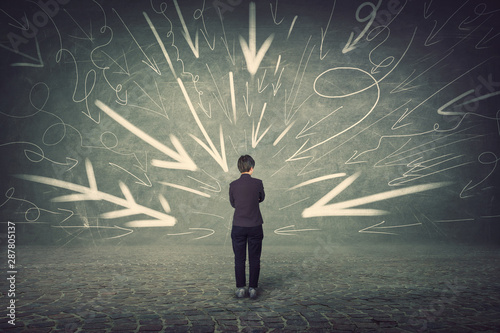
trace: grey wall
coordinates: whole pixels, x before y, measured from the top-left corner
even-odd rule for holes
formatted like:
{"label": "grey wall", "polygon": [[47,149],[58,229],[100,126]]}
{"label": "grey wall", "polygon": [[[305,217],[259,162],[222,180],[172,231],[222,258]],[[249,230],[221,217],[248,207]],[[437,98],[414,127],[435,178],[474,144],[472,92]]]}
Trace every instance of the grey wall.
{"label": "grey wall", "polygon": [[498,182],[500,74],[498,60],[500,5],[493,1],[365,1],[257,1],[255,11],[247,1],[159,1],[110,1],[42,0],[38,1],[5,1],[0,4],[2,97],[0,115],[0,177],[2,238],[5,242],[7,221],[15,223],[18,244],[126,243],[226,243],[233,213],[227,199],[228,183],[239,176],[235,163],[241,154],[250,154],[257,160],[254,176],[264,181],[267,197],[262,206],[268,243],[307,243],[320,237],[348,241],[441,240],[485,242],[499,240]]}

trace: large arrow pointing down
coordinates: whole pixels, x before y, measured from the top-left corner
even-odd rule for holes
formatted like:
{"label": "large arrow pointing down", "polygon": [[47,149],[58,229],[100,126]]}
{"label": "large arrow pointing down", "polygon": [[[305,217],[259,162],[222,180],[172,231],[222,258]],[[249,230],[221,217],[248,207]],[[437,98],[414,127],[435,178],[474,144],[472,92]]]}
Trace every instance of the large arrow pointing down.
{"label": "large arrow pointing down", "polygon": [[388,214],[388,212],[383,210],[360,208],[353,208],[366,204],[402,196],[426,191],[446,186],[451,182],[439,182],[413,186],[384,192],[359,198],[332,204],[327,204],[329,202],[348,187],[360,176],[359,172],[344,180],[327,194],[311,206],[305,209],[302,213],[302,217],[307,218],[325,216],[375,216]]}
{"label": "large arrow pointing down", "polygon": [[255,75],[266,53],[270,47],[274,37],[274,34],[271,34],[265,41],[257,53],[256,44],[256,10],[255,3],[251,2],[249,6],[249,42],[247,43],[243,37],[239,36],[240,43],[247,65],[248,72],[253,75]]}
{"label": "large arrow pointing down", "polygon": [[175,161],[152,160],[152,165],[158,167],[172,169],[178,169],[194,171],[198,169],[196,165],[189,156],[178,139],[174,135],[170,135],[170,139],[177,151],[172,150],[137,127],[121,116],[109,107],[99,100],[96,100],[94,104],[109,116],[125,128],[144,141],[165,154],[175,160]]}

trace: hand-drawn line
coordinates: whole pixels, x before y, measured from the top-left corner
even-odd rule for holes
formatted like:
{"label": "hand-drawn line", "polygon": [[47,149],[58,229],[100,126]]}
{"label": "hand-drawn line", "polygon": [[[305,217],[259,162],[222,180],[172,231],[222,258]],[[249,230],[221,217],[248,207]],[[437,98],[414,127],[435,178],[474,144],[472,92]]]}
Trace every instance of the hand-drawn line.
{"label": "hand-drawn line", "polygon": [[398,93],[404,91],[411,90],[416,88],[416,86],[407,87],[411,84],[411,83],[420,77],[443,61],[448,57],[454,52],[454,50],[450,50],[445,56],[436,62],[416,76],[409,81],[408,80],[412,77],[416,70],[412,70],[414,71],[402,82],[389,93]]}
{"label": "hand-drawn line", "polygon": [[[294,99],[290,108],[290,114],[287,113],[287,108],[285,107],[285,124],[289,124],[293,117],[300,108],[300,106],[294,113],[293,111],[302,83],[307,68],[311,57],[314,50],[315,46],[313,46],[310,52],[306,62],[303,68],[303,72],[296,91]],[[298,67],[297,66],[297,71],[288,98],[286,98],[286,90],[285,93],[285,105],[289,102],[293,94],[295,87],[304,58],[308,47],[311,40],[312,36],[310,36],[307,42],[305,47]]]}
{"label": "hand-drawn line", "polygon": [[[215,230],[207,228],[189,228],[189,230],[194,230],[209,231],[210,233],[206,235],[199,237],[193,239],[196,240],[197,240],[205,238],[213,235],[214,233],[215,235]],[[169,236],[176,236],[192,234],[195,232],[193,231],[189,231],[191,232],[186,232],[175,234],[166,234]]]}
{"label": "hand-drawn line", "polygon": [[[491,58],[488,59],[471,68],[460,75],[439,89],[424,100],[412,109],[411,110],[407,110],[400,118],[397,123],[398,124],[412,113],[417,109],[424,104],[433,97],[449,86],[455,82],[475,69],[479,67],[491,59]],[[408,124],[406,124],[402,126],[406,126]]]}
{"label": "hand-drawn line", "polygon": [[[353,50],[357,47],[356,43],[357,44],[370,28],[374,21],[376,17],[377,11],[381,4],[382,0],[379,0],[377,5],[375,6],[370,2],[365,2],[358,7],[356,13],[356,20],[361,23],[367,21],[369,21],[366,25],[362,32],[353,41],[354,33],[355,32],[351,32],[350,36],[346,44],[342,50],[343,54],[347,53]],[[372,8],[372,10],[369,15],[364,18],[360,18],[359,15],[361,11],[366,5]]]}
{"label": "hand-drawn line", "polygon": [[[208,64],[206,64],[206,65],[218,94],[218,97],[214,92],[213,94],[219,105],[222,109],[229,121],[231,121],[231,119],[226,101],[222,95],[220,90]],[[229,73],[230,83],[230,89],[235,87],[231,86],[232,72]],[[235,117],[235,113],[233,116]]]}
{"label": "hand-drawn line", "polygon": [[233,147],[233,149],[236,154],[236,155],[240,155],[240,154],[236,148],[236,147],[231,137],[232,136],[228,136],[232,147]]}
{"label": "hand-drawn line", "polygon": [[416,185],[400,189],[392,190],[359,198],[331,204],[329,202],[348,187],[360,176],[359,172],[343,180],[340,184],[335,187],[328,193],[311,206],[303,210],[302,217],[306,218],[326,216],[375,216],[389,214],[386,211],[377,209],[353,208],[362,205],[398,197],[431,190],[440,188],[449,185],[451,182],[439,182],[420,185]]}
{"label": "hand-drawn line", "polygon": [[[33,1],[31,1],[31,2],[36,4],[40,9],[47,17],[52,23],[56,31],[59,41],[59,50],[63,49],[62,37],[60,31],[58,27],[53,19],[53,16],[46,12],[45,8],[43,8],[40,2],[36,3]],[[60,59],[60,54],[58,53],[56,53],[56,62],[59,63]]]}
{"label": "hand-drawn line", "polygon": [[[166,4],[161,12],[155,11],[156,12],[163,15],[167,19],[170,24],[170,30],[167,34],[167,37],[172,37],[172,41],[171,46],[175,48],[177,57],[176,61],[181,63],[182,69],[182,74],[191,77],[191,80],[198,95],[199,100],[198,104],[205,114],[209,117],[211,117],[211,107],[209,103],[209,111],[207,111],[202,101],[201,97],[204,92],[198,89],[197,84],[199,80],[199,76],[185,71],[185,67],[184,62],[180,57],[180,52],[178,48],[175,44],[175,35],[173,31],[173,25],[170,19],[165,15]],[[143,15],[148,23],[166,59],[170,69],[176,79],[178,78],[174,69],[173,64],[164,44],[159,35],[155,27],[149,18],[146,12],[143,12]]]}
{"label": "hand-drawn line", "polygon": [[159,101],[159,103],[154,100],[148,93],[144,88],[143,88],[134,80],[133,82],[151,101],[154,105],[156,105],[161,112],[158,112],[142,106],[129,104],[129,106],[138,108],[149,111],[156,114],[160,115],[168,119],[169,119],[169,117],[165,108],[165,106],[163,102],[162,95],[160,94],[158,85],[156,80],[154,80]]}
{"label": "hand-drawn line", "polygon": [[[438,141],[447,137],[447,136],[436,139],[429,142],[424,143],[418,146],[405,151],[399,152],[402,149],[410,142],[413,137],[427,135],[431,133],[435,133],[437,131],[434,129],[426,132],[404,135],[397,135],[381,136],[376,147],[371,149],[366,150],[360,153],[357,151],[355,151],[351,158],[345,164],[365,163],[367,161],[354,161],[361,156],[367,153],[377,151],[380,147],[384,139],[395,138],[402,138],[409,137],[409,139],[399,148],[394,152],[390,154],[384,158],[375,163],[374,167],[379,167],[382,161],[392,157],[407,153],[413,150],[417,150],[415,154],[406,156],[398,160],[388,163],[387,163],[382,166],[387,166],[396,165],[391,163],[403,160],[416,155],[419,155],[431,150],[434,151],[439,148],[445,147],[446,146],[457,142],[450,143],[439,147],[434,146],[427,150],[422,151],[418,150],[428,144],[432,144]],[[466,141],[470,139],[466,139],[462,141]]]}
{"label": "hand-drawn line", "polygon": [[[283,72],[285,68],[283,67],[278,78],[278,82],[277,80],[276,85],[273,83],[271,83],[273,90],[273,96],[276,96],[279,90],[282,85],[281,81]],[[279,64],[280,63],[276,64],[279,65]]]}
{"label": "hand-drawn line", "polygon": [[[498,120],[498,117],[490,117],[472,112],[467,112],[458,111],[460,112],[446,111],[443,110],[459,100],[470,95],[476,91],[472,89],[452,99],[439,108],[438,107],[437,113],[440,115],[450,116],[459,115],[464,116],[469,115],[473,115],[484,118],[494,120]],[[496,91],[488,94],[475,97],[477,98],[470,99],[460,104],[455,105],[454,107],[458,107],[473,103],[490,98],[495,96],[500,95],[500,91]]]}
{"label": "hand-drawn line", "polygon": [[24,12],[24,22],[26,22],[26,24],[24,24],[6,12],[5,10],[1,9],[0,10],[2,12],[12,20],[16,22],[19,25],[15,25],[11,23],[9,23],[7,24],[13,27],[24,31],[28,31],[29,29],[29,21],[27,17],[26,12]]}
{"label": "hand-drawn line", "polygon": [[[114,59],[104,51],[101,49],[109,45],[113,39],[114,33],[112,29],[105,25],[99,30],[103,34],[108,30],[110,34],[109,40],[105,43],[96,47],[91,51],[90,58],[94,66],[101,70],[102,70],[102,74],[106,82],[115,92],[117,98],[116,102],[122,105],[126,105],[128,101],[128,94],[125,89],[125,99],[119,96],[119,94],[123,88],[122,84],[117,84],[116,87],[111,83],[107,76],[106,71],[111,68],[106,65],[101,67],[94,58],[94,53],[99,50],[117,66],[121,69],[121,72],[116,72],[114,73],[122,74],[126,75],[130,77],[130,70],[129,70],[126,56],[124,50],[122,49],[124,61],[125,61],[125,68],[122,66]],[[102,11],[104,9],[99,5]]]}
{"label": "hand-drawn line", "polygon": [[240,45],[246,61],[248,71],[252,76],[256,74],[260,65],[260,64],[271,45],[275,34],[272,34],[267,38],[258,51],[256,47],[256,8],[254,2],[250,2],[249,7],[249,42],[247,43],[243,37],[239,36]]}
{"label": "hand-drawn line", "polygon": [[[348,131],[360,123],[369,116],[378,104],[380,97],[380,88],[379,84],[373,76],[369,73],[361,69],[352,67],[338,67],[326,71],[321,74],[315,81],[316,84],[317,79],[327,72],[333,70],[354,70],[359,71],[365,74],[373,80],[375,83],[369,86],[375,86],[377,89],[377,95],[376,100],[371,108],[362,118],[358,120],[353,124],[347,127],[339,132],[328,138],[307,148],[304,149],[304,146],[309,142],[308,138],[304,143],[287,161],[291,161],[309,157],[302,157],[298,158],[298,156],[307,152],[311,150],[332,140],[338,136]],[[367,89],[362,89],[362,90],[342,96],[327,96],[323,95],[323,97],[334,98],[340,98],[350,96],[358,93]],[[318,93],[320,96],[322,95]]]}
{"label": "hand-drawn line", "polygon": [[[149,58],[132,33],[121,17],[115,9],[114,8],[112,9],[124,26],[125,28],[128,32],[139,49],[145,57],[147,61],[143,60],[141,61],[148,66],[159,75],[161,75],[161,72],[159,68],[154,59],[155,58]],[[144,16],[145,15],[147,20],[150,20],[149,19],[145,13]]]}
{"label": "hand-drawn line", "polygon": [[253,103],[249,103],[249,85],[247,80],[246,85],[246,98],[244,94],[243,97],[243,98],[247,115],[250,117],[253,112]]}
{"label": "hand-drawn line", "polygon": [[372,226],[367,227],[358,231],[360,233],[366,233],[381,234],[396,235],[400,235],[396,233],[388,232],[372,231],[372,229],[388,229],[399,228],[416,226],[420,226],[423,224],[421,223],[417,223],[404,225],[390,226],[379,227],[379,225],[381,225],[385,223],[385,221],[383,221],[379,223]]}
{"label": "hand-drawn line", "polygon": [[343,106],[340,106],[340,107],[336,109],[315,123],[313,125],[309,126],[310,120],[308,120],[306,124],[302,130],[297,134],[295,138],[298,139],[302,138],[303,137],[313,135],[317,133],[313,133],[303,134],[306,132],[310,130],[335,113],[339,110],[343,108]]}
{"label": "hand-drawn line", "polygon": [[[376,74],[380,72],[379,68],[385,68],[390,66],[394,62],[395,58],[394,56],[388,56],[382,60],[378,63],[375,63],[373,59],[373,53],[377,51],[379,47],[380,47],[389,39],[390,35],[390,29],[387,24],[381,27],[380,31],[373,36],[369,35],[376,29],[380,29],[377,27],[370,31],[366,38],[369,42],[373,40],[383,31],[387,31],[386,37],[376,46],[369,52],[369,61],[373,66],[371,70],[370,69],[371,74]],[[396,18],[394,16],[393,20]],[[388,23],[390,24],[392,22],[392,21]]]}
{"label": "hand-drawn line", "polygon": [[298,18],[297,14],[292,21],[292,22],[289,29],[287,36],[287,40],[288,40],[292,32],[296,22]]}
{"label": "hand-drawn line", "polygon": [[[97,80],[97,75],[94,69],[89,70],[85,78],[84,85],[84,97],[79,100],[76,99],[76,95],[78,88],[79,77],[78,70],[78,64],[72,52],[67,49],[61,49],[56,53],[56,61],[59,62],[61,61],[62,53],[65,52],[69,54],[75,67],[75,72],[76,76],[75,81],[75,86],[72,97],[73,102],[78,103],[85,102],[86,111],[81,112],[97,124],[101,123],[100,122],[100,112],[96,121],[92,115],[89,107],[88,100],[89,96],[91,95],[94,90]],[[92,73],[93,77],[93,81],[89,92],[87,89],[87,85],[89,77]]]}
{"label": "hand-drawn line", "polygon": [[483,215],[485,216],[480,216],[480,218],[487,219],[496,219],[500,218],[500,215]]}
{"label": "hand-drawn line", "polygon": [[[4,194],[6,198],[4,202],[0,202],[0,208],[7,204],[10,201],[25,203],[31,206],[24,213],[24,217],[25,221],[18,221],[18,223],[22,223],[31,224],[35,223],[38,224],[48,224],[51,222],[43,222],[39,221],[42,212],[46,212],[55,215],[59,215],[63,213],[52,211],[38,207],[35,203],[25,199],[18,198],[14,196],[15,192],[15,187],[10,187]],[[68,219],[73,215],[71,214],[61,222],[62,223]],[[63,209],[58,209],[59,211],[63,210],[64,211],[71,212]]]}
{"label": "hand-drawn line", "polygon": [[[68,202],[91,201],[105,201],[126,208],[124,209],[101,214],[100,217],[106,219],[113,219],[143,214],[154,218],[154,220],[148,221],[139,221],[142,223],[136,223],[130,222],[125,224],[128,226],[137,226],[144,225],[152,221],[163,226],[172,226],[176,224],[176,219],[172,216],[149,208],[141,205],[137,204],[128,187],[123,182],[119,181],[120,188],[125,199],[120,198],[100,191],[98,189],[93,167],[90,160],[86,159],[85,164],[89,185],[88,187],[52,178],[41,176],[20,174],[15,177],[34,182],[69,190],[78,193],[60,196],[50,200],[53,202]],[[166,213],[170,212],[168,205],[165,205],[166,201],[162,195],[159,195],[159,199]]]}
{"label": "hand-drawn line", "polygon": [[[396,163],[403,160],[410,158],[414,156],[417,156],[429,151],[437,151],[437,149],[443,148],[452,145],[474,139],[482,137],[484,135],[477,135],[473,137],[469,138],[461,139],[438,146],[435,145],[437,141],[443,140],[467,131],[474,127],[471,127],[443,136],[438,137],[437,139],[426,142],[421,144],[417,146],[404,151],[398,152],[401,150],[411,141],[409,140],[394,152],[377,162],[374,166],[377,167],[382,164],[380,163],[387,159],[409,153],[415,150],[417,152],[410,155],[404,156],[398,159],[387,163],[383,166],[390,166],[397,165]],[[434,145],[430,148],[425,150],[421,150],[425,145]],[[417,135],[432,133],[430,132],[425,132],[424,133],[420,133]],[[405,137],[404,135],[402,136],[393,136],[396,137]],[[435,132],[434,130],[431,132]],[[389,138],[388,137],[383,138]]]}
{"label": "hand-drawn line", "polygon": [[14,67],[26,67],[43,68],[44,64],[43,59],[41,55],[40,48],[37,37],[35,35],[35,42],[37,54],[37,58],[28,55],[23,53],[7,47],[2,44],[0,44],[0,48],[1,47],[8,50],[20,55],[28,59],[35,61],[35,63],[21,62],[12,63],[11,66]]}
{"label": "hand-drawn line", "polygon": [[8,47],[0,43],[0,47],[31,60],[32,60],[36,63],[32,63],[20,62],[11,64],[11,66],[16,67],[29,67],[42,68],[44,67],[44,63],[41,55],[38,41],[36,36],[35,35],[35,40],[38,58],[36,58],[26,54],[14,49]]}
{"label": "hand-drawn line", "polygon": [[[385,115],[381,118],[375,121],[348,139],[338,145],[320,157],[319,157],[315,160],[318,161],[342,146],[355,138],[384,119],[388,117],[411,101],[412,100],[408,100],[407,102],[390,112]],[[357,152],[356,150],[354,154],[346,163],[346,164],[355,158]],[[315,162],[310,162],[313,163]]]}
{"label": "hand-drawn line", "polygon": [[120,68],[121,72],[113,72],[116,74],[122,74],[126,75],[130,77],[130,71],[129,69],[126,55],[123,49],[122,50],[123,57],[124,61],[124,64],[125,68],[121,65],[114,59],[109,55],[106,52],[102,51],[101,52],[107,57],[111,60],[112,60],[114,64],[115,64]]}
{"label": "hand-drawn line", "polygon": [[189,230],[200,230],[207,231],[211,232],[207,235],[195,238],[195,240],[198,239],[200,239],[212,236],[214,233],[215,235],[215,230],[206,228],[189,228]]}
{"label": "hand-drawn line", "polygon": [[294,121],[287,126],[287,127],[278,137],[273,143],[273,146],[276,146],[290,130],[292,128],[296,121]]}
{"label": "hand-drawn line", "polygon": [[488,38],[488,37],[493,30],[495,28],[490,28],[490,29],[478,43],[476,44],[475,48],[479,50],[479,49],[483,49],[491,47],[489,46],[480,46],[481,44],[485,45],[489,42],[490,42],[495,38],[499,36],[500,36],[500,33],[498,33]]}
{"label": "hand-drawn line", "polygon": [[[146,12],[143,12],[143,16],[144,16],[158,43],[166,59],[170,69],[175,78],[177,78],[177,76],[172,62],[163,42],[160,37],[155,27]],[[154,69],[158,67],[154,61],[154,66],[152,65],[150,60],[136,41],[137,44],[141,50],[148,60],[149,64],[147,63],[143,60],[143,61],[160,75],[161,75],[161,73],[159,69],[157,71]],[[135,39],[132,35],[132,37],[135,42]]]}
{"label": "hand-drawn line", "polygon": [[[465,193],[472,190],[477,187],[483,183],[494,173],[497,168],[499,159],[494,152],[482,152],[478,157],[479,164],[480,163],[484,165],[493,164],[493,166],[490,172],[481,180],[475,184],[471,186],[472,180],[468,182],[466,186],[464,187],[460,193],[460,198],[462,199],[473,196],[471,195],[464,195],[464,192]],[[483,161],[482,159],[484,155],[489,155],[493,157],[493,161]]]}
{"label": "hand-drawn line", "polygon": [[192,214],[203,215],[215,217],[223,220],[225,219],[224,217],[219,215],[207,213],[205,212],[198,212],[194,211],[193,213],[192,211]]}
{"label": "hand-drawn line", "polygon": [[219,181],[209,173],[202,169],[202,170],[205,174],[211,178],[217,183],[217,187],[207,184],[193,177],[189,176],[186,176],[189,178],[196,181],[205,186],[200,186],[200,188],[207,190],[212,192],[219,193],[221,192],[222,188]]}
{"label": "hand-drawn line", "polygon": [[277,153],[273,155],[273,159],[274,158],[281,153],[286,146],[286,145],[282,147]]}
{"label": "hand-drawn line", "polygon": [[[145,175],[147,179],[146,173],[148,168],[147,165],[148,156],[148,152],[144,152],[145,158],[143,159],[147,162],[143,164],[139,158],[136,153],[122,153],[115,150],[119,143],[118,139],[114,133],[107,131],[101,134],[100,141],[103,147],[108,150],[116,154],[122,156],[131,157],[138,163],[132,166],[139,168]],[[109,139],[104,138],[105,135],[112,135],[113,144],[109,144]],[[100,148],[99,146],[95,148]],[[150,184],[149,178],[148,181]],[[141,180],[141,184],[143,183]],[[117,166],[120,168],[122,167]]]}
{"label": "hand-drawn line", "polygon": [[463,26],[466,25],[474,23],[475,21],[483,16],[488,15],[491,17],[494,13],[500,12],[500,9],[488,11],[489,12],[486,11],[488,7],[485,3],[479,3],[474,9],[474,14],[476,14],[475,18],[470,19],[470,16],[468,16],[462,21],[458,27],[461,30],[469,30],[471,29]]}
{"label": "hand-drawn line", "polygon": [[234,120],[234,124],[236,124],[237,120],[236,105],[235,90],[233,72],[231,71],[229,72],[230,86],[231,103],[232,107]]}
{"label": "hand-drawn line", "polygon": [[220,127],[220,137],[221,153],[218,152],[200,120],[188,95],[182,80],[178,77],[177,81],[181,89],[190,110],[199,128],[202,132],[210,148],[205,143],[195,136],[191,134],[190,135],[197,143],[203,147],[222,168],[226,172],[230,171],[229,170],[227,165],[227,161],[225,151],[224,138],[223,134],[222,125]]}
{"label": "hand-drawn line", "polygon": [[196,58],[199,58],[199,43],[198,45],[199,38],[198,31],[196,31],[194,45],[191,36],[183,17],[182,13],[178,4],[177,0],[173,0],[176,10],[183,28],[183,30],[182,34]]}
{"label": "hand-drawn line", "polygon": [[[196,9],[193,15],[193,19],[197,20],[201,18],[204,30],[200,29],[201,32],[204,37],[206,42],[211,50],[213,51],[215,48],[215,40],[216,38],[215,33],[213,40],[212,45],[209,43],[208,38],[208,32],[203,14],[205,10],[205,0],[203,0],[203,4],[201,9]],[[218,7],[217,8],[220,10]]]}
{"label": "hand-drawn line", "polygon": [[466,218],[464,219],[457,219],[443,220],[439,220],[433,221],[436,223],[444,223],[461,222],[472,222],[477,220],[474,218]]}
{"label": "hand-drawn line", "polygon": [[[108,67],[103,67],[105,68],[100,68],[102,69],[102,73],[105,80],[110,87],[110,88],[114,90],[117,99],[115,101],[119,104],[123,106],[127,105],[128,103],[128,92],[129,91],[125,90],[125,97],[123,98],[118,95],[122,91],[123,87],[121,83],[117,84],[115,88],[109,80],[107,76],[106,71],[110,68]],[[126,75],[130,77],[130,72],[124,51],[123,54],[126,70],[121,66],[117,63],[117,61],[112,58],[106,53],[103,50],[102,53],[112,60],[122,71],[123,72],[113,72],[117,74],[122,74]],[[98,66],[94,63],[94,65]]]}
{"label": "hand-drawn line", "polygon": [[146,179],[147,180],[143,180],[138,177],[131,172],[120,166],[114,163],[109,162],[110,165],[114,167],[118,168],[130,175],[136,179],[135,183],[141,185],[148,187],[152,187],[152,184],[149,178],[145,172],[144,175]]}
{"label": "hand-drawn line", "polygon": [[[396,186],[413,181],[427,177],[432,175],[444,172],[449,170],[471,164],[474,162],[466,162],[449,167],[444,169],[431,172],[422,175],[415,173],[415,170],[422,171],[435,167],[458,158],[463,157],[462,155],[457,156],[447,157],[453,154],[446,154],[446,155],[434,158],[427,161],[419,162],[420,158],[416,160],[409,163],[410,170],[404,173],[402,177],[396,178],[388,183],[389,186]],[[436,159],[440,159],[443,158],[449,158],[438,162],[432,165],[428,166],[422,165],[427,162],[432,162]]]}
{"label": "hand-drawn line", "polygon": [[255,128],[255,124],[256,123],[252,122],[252,148],[255,148],[262,139],[270,129],[273,125],[269,125],[269,127],[264,131],[260,137],[258,137],[261,124],[265,111],[267,104],[268,103],[264,103],[263,107],[258,124],[256,130]]}
{"label": "hand-drawn line", "polygon": [[320,60],[322,60],[326,57],[329,52],[328,50],[323,56],[323,47],[326,36],[331,22],[336,4],[336,0],[334,0],[332,8],[328,22],[325,29],[324,30],[322,26],[321,29],[321,35],[320,54]]}
{"label": "hand-drawn line", "polygon": [[[278,57],[278,58],[275,68],[275,69],[274,73],[275,77],[279,68],[279,66],[281,62],[281,57],[282,59],[281,53]],[[281,78],[281,75],[280,76]]]}
{"label": "hand-drawn line", "polygon": [[[402,13],[408,2],[408,0],[405,0],[405,2],[403,5],[395,15],[395,16],[391,18],[389,22],[385,23],[373,28],[368,34],[366,38],[367,41],[370,42],[379,36],[383,31],[387,31],[387,35],[385,39],[379,43],[376,47],[371,50],[369,54],[370,63],[374,65],[371,71],[372,74],[378,73],[378,69],[381,67],[385,68],[391,65],[395,58],[392,56],[387,57],[378,64],[374,63],[372,59],[372,53],[374,52],[388,40],[390,36],[391,32],[389,27],[396,18]],[[376,31],[376,30],[380,30],[378,31],[372,37],[372,33]],[[394,14],[393,10],[390,12]],[[388,64],[386,62],[389,60]]]}
{"label": "hand-drawn line", "polygon": [[271,178],[275,176],[275,175],[279,173],[287,167],[286,163],[285,165],[284,165],[276,171],[271,175]]}
{"label": "hand-drawn line", "polygon": [[164,168],[196,171],[198,168],[189,156],[178,139],[172,134],[170,135],[170,139],[177,151],[175,151],[169,148],[132,124],[99,100],[95,101],[96,106],[121,125],[135,135],[153,147],[175,160],[177,162],[169,162],[155,159],[150,162],[154,166]]}
{"label": "hand-drawn line", "polygon": [[469,1],[470,0],[466,0],[454,13],[452,13],[450,17],[446,19],[446,20],[439,29],[436,30],[436,29],[438,22],[437,20],[434,20],[434,26],[426,40],[424,44],[426,46],[430,46],[440,42],[440,40],[432,42],[430,41],[436,37],[436,36],[445,26],[452,18],[455,14],[457,14],[459,10],[463,8]]}
{"label": "hand-drawn line", "polygon": [[166,186],[171,187],[188,192],[204,197],[210,198],[211,197],[209,194],[184,186],[176,184],[165,182],[160,181],[159,183]]}
{"label": "hand-drawn line", "polygon": [[76,226],[61,225],[59,226],[52,226],[52,228],[71,229],[80,229],[84,230],[87,229],[87,230],[95,228],[96,229],[106,229],[119,230],[123,230],[127,232],[121,235],[110,237],[106,237],[102,239],[115,239],[119,238],[124,237],[134,232],[134,230],[133,229],[129,229],[117,226],[116,225],[112,227],[106,226],[92,226],[88,225]]}
{"label": "hand-drawn line", "polygon": [[310,197],[306,197],[306,198],[300,200],[286,206],[282,207],[279,208],[279,210],[287,209],[288,208],[295,205],[308,200],[309,198],[310,200]]}
{"label": "hand-drawn line", "polygon": [[[66,172],[71,170],[73,168],[79,163],[77,159],[72,158],[68,157],[65,157],[66,162],[59,162],[51,159],[45,156],[45,152],[41,147],[35,144],[30,142],[19,141],[17,142],[11,142],[0,144],[0,148],[3,147],[13,145],[30,145],[35,147],[41,152],[37,152],[33,150],[28,149],[24,149],[24,154],[27,159],[31,162],[36,163],[43,162],[41,161],[46,160],[55,165],[65,166],[69,167]],[[39,157],[36,160],[35,157]]]}
{"label": "hand-drawn line", "polygon": [[430,0],[428,4],[427,3],[426,1],[424,4],[424,8],[423,6],[424,11],[423,15],[424,19],[428,19],[434,12],[435,11],[433,8],[432,12],[429,13],[430,8],[432,4],[433,0]]}
{"label": "hand-drawn line", "polygon": [[312,184],[331,179],[333,179],[341,177],[345,177],[347,175],[344,173],[334,173],[336,174],[332,174],[319,177],[303,182],[292,187],[287,190],[288,191],[294,190],[298,188]]}
{"label": "hand-drawn line", "polygon": [[220,19],[223,33],[223,37],[221,37],[221,38],[226,49],[229,57],[234,67],[235,63],[235,56],[234,58],[235,50],[235,43],[233,39],[233,53],[230,52],[229,49],[228,43],[222,16],[221,12],[219,7],[217,7],[218,14]]}
{"label": "hand-drawn line", "polygon": [[259,79],[261,78],[257,78],[257,90],[259,94],[265,91],[269,84],[267,84],[263,89],[262,87],[265,80],[266,75],[267,71],[265,68],[262,80]]}
{"label": "hand-drawn line", "polygon": [[[71,18],[71,19],[83,33],[86,37],[91,43],[94,43],[94,39],[92,35],[92,21],[90,21],[90,35],[86,33],[86,32],[81,26],[69,12],[65,9],[62,10]],[[80,37],[70,36],[74,38],[78,38]]]}
{"label": "hand-drawn line", "polygon": [[[291,226],[287,226],[279,228],[275,230],[274,231],[275,234],[280,235],[290,236],[291,235],[297,235],[297,232],[314,231],[319,231],[322,229],[288,229],[290,228],[295,228],[295,225],[289,225]],[[288,230],[285,230],[283,229],[287,229]]]}
{"label": "hand-drawn line", "polygon": [[276,25],[280,25],[283,22],[284,18],[280,19],[282,20],[278,22],[276,20],[277,16],[278,4],[278,0],[276,0],[276,6],[273,12],[273,5],[274,4],[270,3],[271,14],[273,18],[273,20]]}

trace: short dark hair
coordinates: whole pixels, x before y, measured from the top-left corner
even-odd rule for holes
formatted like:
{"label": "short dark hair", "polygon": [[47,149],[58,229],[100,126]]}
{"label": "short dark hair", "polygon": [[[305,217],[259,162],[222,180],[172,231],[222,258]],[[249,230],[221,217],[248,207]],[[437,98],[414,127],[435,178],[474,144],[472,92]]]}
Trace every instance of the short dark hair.
{"label": "short dark hair", "polygon": [[245,172],[249,172],[251,168],[252,168],[255,166],[255,162],[253,158],[249,155],[242,155],[238,160],[238,168],[241,173]]}

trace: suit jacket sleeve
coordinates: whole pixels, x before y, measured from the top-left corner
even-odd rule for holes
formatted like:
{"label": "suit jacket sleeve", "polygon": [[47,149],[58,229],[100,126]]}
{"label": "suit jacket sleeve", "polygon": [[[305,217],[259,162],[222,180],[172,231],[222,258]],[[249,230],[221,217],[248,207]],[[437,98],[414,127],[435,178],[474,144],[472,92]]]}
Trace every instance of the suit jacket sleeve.
{"label": "suit jacket sleeve", "polygon": [[259,202],[263,202],[265,198],[265,192],[264,190],[263,183],[264,182],[260,181],[260,185],[259,198]]}

